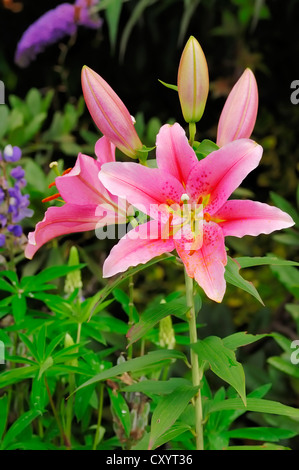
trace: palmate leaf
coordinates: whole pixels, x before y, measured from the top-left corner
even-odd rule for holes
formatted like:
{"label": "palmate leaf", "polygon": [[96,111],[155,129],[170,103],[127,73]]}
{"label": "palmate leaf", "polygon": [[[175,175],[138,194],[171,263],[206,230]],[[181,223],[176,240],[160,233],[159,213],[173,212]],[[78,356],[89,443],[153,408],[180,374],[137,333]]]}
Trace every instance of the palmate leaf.
{"label": "palmate leaf", "polygon": [[0,448],[1,449],[3,450],[8,448],[11,443],[13,443],[14,439],[28,426],[29,426],[31,422],[39,416],[42,414],[37,410],[29,410],[21,415],[12,425],[8,430],[5,435],[2,441]]}
{"label": "palmate leaf", "polygon": [[237,391],[245,405],[246,405],[245,376],[243,367],[236,359],[234,352],[230,349],[226,347],[221,339],[215,336],[210,336],[191,345],[191,347],[196,353],[202,363],[206,361],[209,363],[211,369],[216,375],[229,384]]}

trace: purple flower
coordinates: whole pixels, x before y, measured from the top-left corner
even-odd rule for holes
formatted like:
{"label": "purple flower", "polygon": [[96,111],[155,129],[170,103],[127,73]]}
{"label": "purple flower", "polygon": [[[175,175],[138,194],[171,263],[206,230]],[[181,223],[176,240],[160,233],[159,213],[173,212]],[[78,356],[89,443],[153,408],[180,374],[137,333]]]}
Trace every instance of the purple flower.
{"label": "purple flower", "polygon": [[77,17],[77,21],[78,25],[80,25],[95,29],[99,28],[102,24],[102,20],[99,18],[97,14],[92,14],[91,9],[94,6],[100,1],[98,0],[76,0],[75,4]]}
{"label": "purple flower", "polygon": [[23,179],[25,175],[25,171],[24,170],[21,166],[17,166],[11,170],[10,174],[13,178],[17,180],[21,180]]}
{"label": "purple flower", "polygon": [[6,226],[7,222],[7,218],[4,214],[0,214],[0,223],[2,228],[4,228]]}
{"label": "purple flower", "polygon": [[5,244],[6,238],[4,234],[0,234],[0,247],[3,247]]}
{"label": "purple flower", "polygon": [[7,230],[11,233],[16,237],[21,237],[23,232],[22,227],[19,225],[13,225],[11,224],[7,226]]}
{"label": "purple flower", "polygon": [[0,190],[0,204],[2,204],[4,202],[5,198],[5,193],[1,187]]}
{"label": "purple flower", "polygon": [[91,15],[89,11],[90,6],[93,6],[99,0],[77,0],[75,4],[64,3],[44,14],[25,31],[18,44],[15,56],[15,63],[21,67],[25,68],[48,46],[57,42],[66,36],[70,36],[76,33],[78,24],[92,28],[98,28],[101,24],[101,20],[96,16]]}
{"label": "purple flower", "polygon": [[15,223],[19,222],[23,219],[27,217],[32,217],[33,213],[32,209],[28,209],[29,201],[29,194],[22,195],[20,189],[16,184],[16,186],[8,190],[10,198],[8,212],[12,214],[12,222]]}
{"label": "purple flower", "polygon": [[9,144],[9,145],[6,146],[3,151],[4,160],[7,162],[16,162],[20,160],[22,155],[22,152],[20,148],[16,146],[13,147],[13,146]]}

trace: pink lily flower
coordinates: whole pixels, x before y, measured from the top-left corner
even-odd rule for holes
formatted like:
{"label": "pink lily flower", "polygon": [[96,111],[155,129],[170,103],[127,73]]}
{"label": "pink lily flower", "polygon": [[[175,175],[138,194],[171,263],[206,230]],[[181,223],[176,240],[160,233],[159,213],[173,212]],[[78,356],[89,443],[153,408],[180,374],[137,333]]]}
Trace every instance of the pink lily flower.
{"label": "pink lily flower", "polygon": [[243,138],[248,138],[251,136],[256,120],[258,108],[258,90],[255,77],[251,70],[247,68],[232,89],[225,103],[218,123],[217,138],[216,142],[219,147],[221,147],[229,142]]}
{"label": "pink lily flower", "polygon": [[92,118],[99,129],[111,142],[125,154],[132,158],[137,158],[139,152],[142,148],[142,144],[135,130],[132,117],[122,101],[106,81],[99,75],[87,66],[84,66],[82,70],[82,87],[85,101]]}
{"label": "pink lily flower", "polygon": [[[232,192],[237,188],[250,171],[257,167],[262,155],[262,147],[249,139],[241,139],[228,144],[199,161],[189,143],[182,127],[177,123],[172,126],[163,125],[157,137],[157,168],[149,168],[133,162],[123,163],[107,163],[102,166],[99,176],[100,180],[111,193],[126,198],[129,203],[153,218],[129,232],[114,246],[104,264],[103,269],[103,277],[110,277],[140,263],[146,263],[152,258],[175,249],[182,260],[189,276],[197,281],[209,298],[220,303],[226,290],[224,274],[227,258],[224,241],[224,236],[236,236],[268,234],[273,231],[289,227],[295,223],[289,215],[274,207],[256,201],[235,200],[227,201]],[[189,221],[183,214],[186,202],[189,207]],[[201,230],[194,228],[201,217]]]}
{"label": "pink lily flower", "polygon": [[39,248],[50,240],[59,236],[71,233],[88,231],[112,224],[122,223],[126,222],[126,205],[120,203],[119,199],[110,193],[98,179],[98,174],[103,163],[111,162],[115,161],[115,147],[106,137],[102,137],[96,144],[95,149],[97,160],[89,156],[79,153],[75,166],[65,174],[55,179],[55,184],[59,192],[54,195],[47,198],[43,201],[53,200],[59,197],[65,201],[65,204],[59,207],[55,206],[49,207],[46,212],[43,220],[36,225],[35,231],[28,234],[28,243],[25,250],[25,257],[31,259]]}

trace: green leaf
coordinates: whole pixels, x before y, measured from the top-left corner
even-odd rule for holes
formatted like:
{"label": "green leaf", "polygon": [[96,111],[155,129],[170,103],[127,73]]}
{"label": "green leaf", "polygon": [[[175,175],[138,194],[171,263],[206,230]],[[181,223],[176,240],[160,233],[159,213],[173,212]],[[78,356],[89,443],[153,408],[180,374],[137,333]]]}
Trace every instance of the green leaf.
{"label": "green leaf", "polygon": [[0,140],[3,138],[6,133],[8,126],[9,110],[7,106],[5,105],[1,105],[0,108]]}
{"label": "green leaf", "polygon": [[227,399],[221,402],[216,403],[214,402],[210,402],[206,403],[206,413],[208,414],[224,410],[239,410],[256,412],[274,414],[276,415],[287,416],[299,422],[299,409],[294,408],[275,401],[247,397],[247,403],[246,407],[240,398],[235,398]]}
{"label": "green leaf", "polygon": [[239,273],[240,267],[232,258],[228,257],[227,264],[225,268],[225,280],[229,283],[249,293],[255,298],[263,305],[264,304],[258,292],[254,286],[251,282],[245,280]]}
{"label": "green leaf", "polygon": [[[291,363],[290,361],[283,358],[274,356],[275,357],[271,357],[266,361],[278,370],[288,375],[297,379],[299,379],[299,371],[298,364],[296,365]],[[290,354],[291,356],[291,351]]]}
{"label": "green leaf", "polygon": [[158,305],[154,305],[144,311],[144,312],[141,316],[140,321],[130,329],[127,335],[129,340],[129,345],[130,345],[140,339],[144,336],[160,321],[164,318],[170,315],[185,315],[190,308],[186,305],[186,301],[184,297],[184,299],[175,299],[167,303],[161,303]]}
{"label": "green leaf", "polygon": [[263,265],[267,265],[288,266],[299,266],[299,263],[292,261],[276,258],[278,257],[270,256],[271,255],[264,257],[239,257],[235,258],[235,260],[240,266],[240,268],[244,268]]}
{"label": "green leaf", "polygon": [[122,394],[109,388],[108,387],[108,391],[111,403],[111,406],[115,414],[122,425],[123,428],[127,437],[131,436],[130,435],[131,427],[131,422],[130,411],[126,402]]}
{"label": "green leaf", "polygon": [[[44,269],[43,271],[32,277],[32,281],[35,280],[35,284],[42,284],[64,276],[71,272],[76,270],[81,269],[87,265],[84,264],[80,264],[76,266],[61,265],[63,266],[55,266]],[[31,289],[34,291],[34,288]]]}
{"label": "green leaf", "polygon": [[230,446],[224,449],[226,450],[249,451],[266,450],[264,451],[275,450],[292,450],[289,448],[269,443],[265,443],[261,445],[249,446],[251,445],[237,446]]}
{"label": "green leaf", "polygon": [[297,433],[293,431],[283,429],[267,427],[253,427],[251,428],[241,428],[233,430],[228,431],[224,434],[230,438],[257,440],[272,442],[276,442],[283,439],[288,439],[296,436],[299,432]]}
{"label": "green leaf", "polygon": [[166,87],[175,91],[178,91],[178,86],[176,85],[169,84],[159,79],[158,80],[159,82]]}
{"label": "green leaf", "polygon": [[29,410],[29,411],[22,414],[12,425],[8,430],[2,442],[1,447],[3,449],[7,448],[14,440],[26,427],[30,425],[33,420],[40,416],[40,412],[37,410]]}
{"label": "green leaf", "polygon": [[186,379],[182,378],[171,378],[167,381],[147,380],[143,380],[123,388],[123,391],[128,392],[139,392],[150,395],[163,394],[167,394],[171,393],[180,386],[192,386],[191,382]]}
{"label": "green leaf", "polygon": [[298,299],[299,299],[299,270],[294,267],[290,266],[272,266],[271,269],[272,271],[282,284]]}
{"label": "green leaf", "polygon": [[288,213],[293,219],[296,225],[299,226],[299,214],[297,211],[286,199],[272,191],[270,193],[271,198],[276,206],[283,211]]}
{"label": "green leaf", "polygon": [[41,364],[38,377],[38,380],[40,380],[40,379],[45,372],[47,370],[53,366],[54,362],[52,357],[50,356]]}
{"label": "green leaf", "polygon": [[119,21],[122,8],[123,0],[110,0],[105,10],[106,21],[107,21],[109,32],[109,37],[111,45],[112,50],[114,53],[117,37],[117,36]]}
{"label": "green leaf", "polygon": [[26,103],[31,113],[32,117],[39,114],[41,109],[41,96],[39,92],[36,88],[31,88],[28,92],[26,96]]}
{"label": "green leaf", "polygon": [[229,384],[238,392],[244,404],[246,405],[245,377],[242,365],[236,360],[234,352],[226,347],[221,339],[215,336],[210,336],[191,345],[191,347],[197,354],[201,362],[207,361],[209,364],[211,369],[216,375]]}
{"label": "green leaf", "polygon": [[222,339],[224,346],[232,350],[236,350],[237,348],[251,344],[263,338],[271,336],[272,335],[265,334],[261,334],[255,335],[249,334],[246,332],[238,332],[233,334]]}
{"label": "green leaf", "polygon": [[201,160],[214,151],[218,150],[219,148],[214,142],[207,139],[205,139],[196,147],[195,151],[197,156],[197,158]]}
{"label": "green leaf", "polygon": [[17,289],[10,284],[6,281],[4,279],[0,279],[0,290],[3,290],[12,293],[16,293]]}
{"label": "green leaf", "polygon": [[151,428],[149,446],[149,450],[151,450],[155,444],[158,438],[159,438],[171,427],[184,411],[190,401],[198,391],[198,387],[194,387],[185,385],[182,385],[159,401],[158,404],[153,413],[151,423]]}
{"label": "green leaf", "polygon": [[16,324],[18,324],[23,320],[26,313],[27,308],[26,299],[24,295],[23,295],[18,294],[13,296],[12,301],[12,310],[13,314]]}
{"label": "green leaf", "polygon": [[134,372],[142,370],[146,368],[156,366],[157,364],[161,364],[161,368],[163,363],[178,359],[187,360],[184,354],[178,351],[172,350],[158,350],[150,352],[146,355],[139,357],[133,359],[117,365],[113,367],[108,370],[102,372],[78,387],[76,391],[81,389],[91,384],[114,377],[121,375],[126,372]]}
{"label": "green leaf", "polygon": [[4,430],[5,430],[8,417],[8,411],[9,413],[8,404],[8,398],[7,394],[5,395],[3,395],[0,399],[0,443],[4,432]]}
{"label": "green leaf", "polygon": [[138,21],[142,15],[145,9],[151,5],[157,2],[157,0],[139,0],[141,1],[137,2],[127,23],[123,31],[122,38],[121,36],[120,43],[120,59],[123,60],[125,53],[127,44],[131,33],[135,25]]}

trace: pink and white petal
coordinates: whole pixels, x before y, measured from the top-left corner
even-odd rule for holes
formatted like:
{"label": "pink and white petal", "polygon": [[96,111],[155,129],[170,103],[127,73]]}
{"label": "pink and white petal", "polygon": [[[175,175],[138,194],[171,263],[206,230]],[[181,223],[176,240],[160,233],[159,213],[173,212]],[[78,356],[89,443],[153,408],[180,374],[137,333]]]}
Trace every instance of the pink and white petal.
{"label": "pink and white petal", "polygon": [[211,222],[204,224],[203,244],[200,250],[191,253],[184,250],[184,246],[175,240],[176,249],[184,264],[188,275],[196,280],[209,298],[217,302],[221,302],[225,293],[226,288],[226,284],[224,276],[225,266],[227,262],[227,258],[222,231],[215,223]]}
{"label": "pink and white petal", "polygon": [[79,232],[83,232],[93,230],[100,224],[105,224],[115,223],[117,217],[114,213],[108,212],[105,208],[101,209],[99,206],[91,205],[73,205],[68,203],[60,207],[50,207],[46,212],[43,220],[36,225],[35,231],[28,234],[28,243],[25,250],[25,256],[30,259],[31,259],[39,248],[49,241],[59,236]]}
{"label": "pink and white petal", "polygon": [[156,140],[156,155],[158,168],[171,174],[183,184],[185,185],[191,170],[198,161],[195,153],[191,146],[190,146],[184,130],[177,122],[172,126],[167,124],[161,127]]}
{"label": "pink and white petal", "polygon": [[99,174],[100,180],[111,193],[118,196],[126,199],[132,205],[153,218],[159,218],[162,214],[162,221],[166,221],[169,216],[169,212],[166,206],[180,202],[182,194],[185,192],[183,185],[173,176],[158,169],[149,168],[137,163],[120,163],[117,162],[113,163],[108,163],[103,165]]}
{"label": "pink and white petal", "polygon": [[239,139],[224,146],[220,149],[213,152],[202,160],[195,166],[190,174],[186,187],[186,192],[193,201],[197,202],[200,197],[211,195],[205,210],[211,214],[213,214],[226,202],[228,198],[250,172],[257,167],[262,156],[263,148],[250,139]]}
{"label": "pink and white petal", "polygon": [[154,220],[138,226],[126,234],[112,249],[103,266],[103,277],[110,277],[118,273],[126,271],[130,267],[134,267],[140,264],[144,264],[151,260],[151,259],[164,253],[173,251],[175,247],[172,238],[164,239],[160,238],[161,232],[161,226]]}
{"label": "pink and white petal", "polygon": [[95,147],[95,153],[97,157],[97,161],[101,164],[115,161],[115,145],[105,136],[103,136],[96,142]]}
{"label": "pink and white petal", "polygon": [[99,204],[104,201],[110,201],[110,195],[98,178],[98,174],[101,167],[100,163],[91,157],[83,154],[79,154],[74,167],[70,172],[62,176],[56,177],[55,182],[56,186],[63,199],[67,202],[71,204],[85,205],[90,204]]}
{"label": "pink and white petal", "polygon": [[229,236],[242,237],[246,235],[250,235],[255,236],[261,234],[268,234],[276,230],[284,229],[292,226],[294,223],[293,219],[286,213],[275,207],[259,202],[247,200],[230,200],[225,203],[217,212],[213,217],[223,229],[224,236]]}

